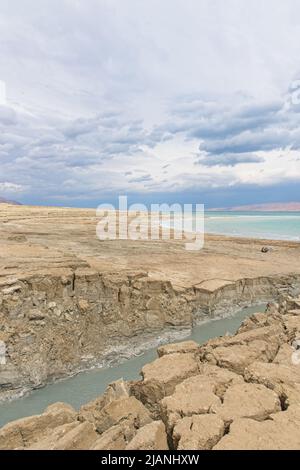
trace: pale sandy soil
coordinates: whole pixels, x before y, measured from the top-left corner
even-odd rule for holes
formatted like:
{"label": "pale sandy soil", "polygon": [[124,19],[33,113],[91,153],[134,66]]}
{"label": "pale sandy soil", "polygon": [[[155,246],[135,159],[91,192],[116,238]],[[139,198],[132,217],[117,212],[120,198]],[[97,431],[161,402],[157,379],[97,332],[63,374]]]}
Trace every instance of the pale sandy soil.
{"label": "pale sandy soil", "polygon": [[[271,275],[300,274],[300,244],[295,242],[269,241],[206,235],[204,249],[194,252],[185,251],[183,241],[133,241],[127,240],[99,241],[96,235],[96,227],[98,220],[94,209],[75,209],[48,207],[17,206],[0,204],[0,282],[6,283],[7,279],[26,276],[31,274],[58,271],[68,268],[76,269],[80,267],[89,266],[99,272],[115,272],[142,271],[147,272],[150,278],[170,280],[175,288],[187,288],[191,286],[200,286],[208,290],[213,290],[227,283],[243,278],[252,278]],[[267,253],[261,253],[261,247],[266,244],[272,249]]]}

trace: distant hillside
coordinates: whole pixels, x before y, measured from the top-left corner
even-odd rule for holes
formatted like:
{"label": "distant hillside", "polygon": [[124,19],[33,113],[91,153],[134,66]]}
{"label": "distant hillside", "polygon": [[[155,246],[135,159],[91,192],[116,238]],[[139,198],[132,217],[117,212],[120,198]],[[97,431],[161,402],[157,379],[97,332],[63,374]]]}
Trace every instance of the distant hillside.
{"label": "distant hillside", "polygon": [[22,204],[16,201],[6,199],[2,197],[0,197],[0,204],[7,204],[20,205]]}
{"label": "distant hillside", "polygon": [[218,208],[208,209],[214,211],[233,211],[231,212],[240,211],[300,211],[300,202],[291,202],[287,203],[271,203],[251,205],[247,205],[228,207]]}

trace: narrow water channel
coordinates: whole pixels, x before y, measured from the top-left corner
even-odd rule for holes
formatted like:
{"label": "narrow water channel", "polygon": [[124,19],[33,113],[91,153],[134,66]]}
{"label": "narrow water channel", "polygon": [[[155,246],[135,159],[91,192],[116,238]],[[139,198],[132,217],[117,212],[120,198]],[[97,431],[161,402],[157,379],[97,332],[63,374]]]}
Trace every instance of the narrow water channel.
{"label": "narrow water channel", "polygon": [[[138,379],[141,368],[147,363],[152,361],[157,358],[156,349],[150,349],[141,355],[128,360],[112,367],[92,370],[81,373],[73,377],[51,384],[41,389],[37,390],[22,398],[9,402],[0,405],[0,427],[10,421],[24,417],[40,413],[49,405],[56,402],[61,401],[69,403],[77,409],[82,405],[102,394],[108,385],[110,383],[120,378],[127,380],[133,380]],[[226,318],[216,319],[196,326],[192,331],[190,336],[184,340],[190,339],[199,343],[203,343],[209,339],[223,335],[227,332],[234,333],[245,318],[253,313],[265,310],[265,305],[255,306],[256,307],[245,308],[239,311],[232,316]]]}

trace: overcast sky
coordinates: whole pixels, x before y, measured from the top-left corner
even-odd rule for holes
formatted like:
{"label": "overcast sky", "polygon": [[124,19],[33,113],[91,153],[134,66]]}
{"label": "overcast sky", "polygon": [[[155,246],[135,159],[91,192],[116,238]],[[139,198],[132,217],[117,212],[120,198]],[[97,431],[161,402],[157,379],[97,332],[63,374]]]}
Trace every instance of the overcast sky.
{"label": "overcast sky", "polygon": [[94,206],[104,201],[114,201],[117,194],[129,194],[132,200],[150,202],[204,202],[208,207],[274,201],[300,201],[299,185],[300,181],[300,0],[38,0],[0,0],[0,195],[28,203],[82,206]]}

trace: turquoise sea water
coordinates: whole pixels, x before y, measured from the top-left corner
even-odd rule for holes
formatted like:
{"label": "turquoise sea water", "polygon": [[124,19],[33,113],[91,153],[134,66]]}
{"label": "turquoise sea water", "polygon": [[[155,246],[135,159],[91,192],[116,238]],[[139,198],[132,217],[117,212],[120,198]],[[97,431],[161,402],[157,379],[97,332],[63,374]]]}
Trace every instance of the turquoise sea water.
{"label": "turquoise sea water", "polygon": [[225,234],[235,236],[261,238],[300,241],[300,212],[227,212],[219,211],[221,212],[205,211],[205,233]]}

